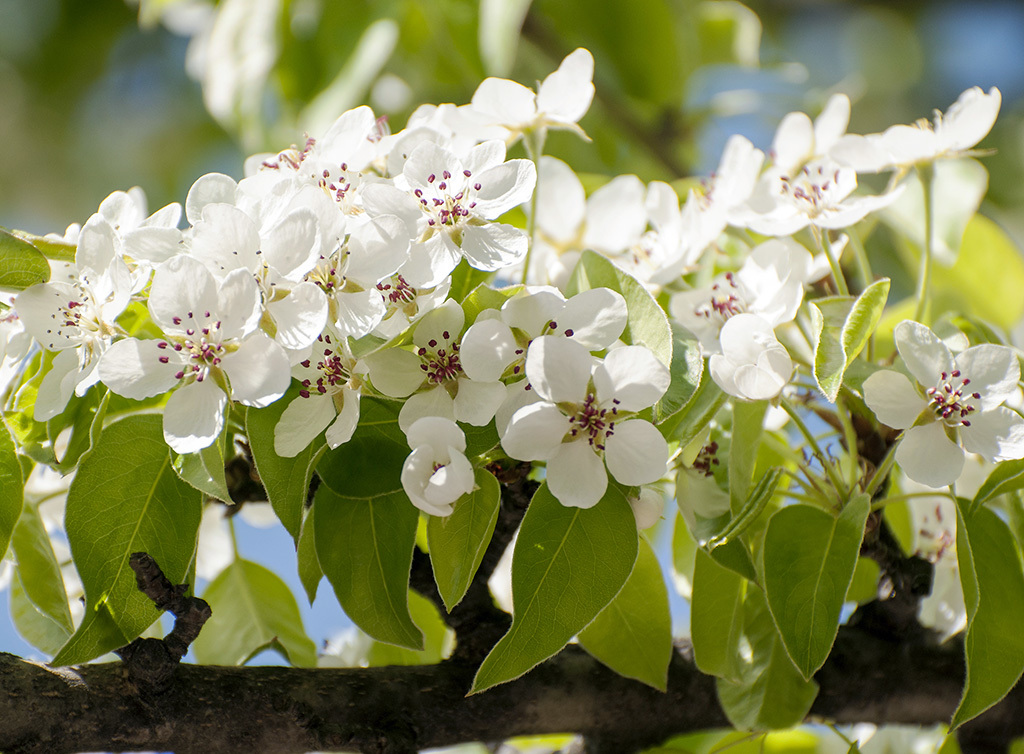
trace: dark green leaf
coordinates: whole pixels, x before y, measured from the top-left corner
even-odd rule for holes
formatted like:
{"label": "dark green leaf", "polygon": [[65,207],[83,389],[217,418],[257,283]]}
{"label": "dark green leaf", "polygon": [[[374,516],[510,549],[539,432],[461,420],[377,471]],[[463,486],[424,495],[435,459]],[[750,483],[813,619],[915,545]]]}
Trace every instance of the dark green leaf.
{"label": "dark green leaf", "polygon": [[171,468],[160,415],[135,415],[108,425],[92,453],[83,461],[70,488],[67,501],[66,528],[72,554],[86,593],[86,613],[82,624],[54,660],[54,664],[72,664],[86,661],[125,644],[142,633],[160,614],[149,599],[139,591],[127,560],[133,552],[143,551],[152,556],[172,583],[181,583],[194,556],[201,513],[201,495],[179,479]]}
{"label": "dark green leaf", "polygon": [[323,484],[317,491],[313,512],[314,518],[316,551],[321,568],[333,587],[341,606],[356,625],[378,640],[418,650],[423,648],[423,636],[411,619],[408,604],[408,585],[419,513],[402,490],[368,498],[343,497]]}
{"label": "dark green leaf", "polygon": [[424,648],[418,651],[381,642],[373,641],[367,652],[366,661],[371,666],[400,665],[426,665],[439,663],[444,655],[450,632],[442,620],[435,605],[416,592],[410,591],[409,596],[410,613],[414,623],[424,634]]}
{"label": "dark green leaf", "polygon": [[740,536],[724,541],[705,551],[719,564],[731,570],[752,582],[757,583],[758,578],[749,549]]}
{"label": "dark green leaf", "polygon": [[310,604],[314,602],[323,573],[316,551],[315,538],[314,517],[308,512],[303,521],[300,535],[297,544],[298,573]]}
{"label": "dark green leaf", "polygon": [[360,422],[352,438],[337,448],[327,451],[316,466],[323,482],[340,495],[355,498],[369,498],[402,491],[400,476],[403,465],[410,452],[405,436],[398,424],[398,415],[401,404],[369,398],[362,398],[360,405]]}
{"label": "dark green leaf", "polygon": [[452,514],[446,517],[430,516],[427,523],[428,545],[435,579],[440,594],[449,612],[460,602],[475,575],[491,538],[497,519],[501,493],[500,486],[496,478],[484,469],[475,469],[477,489],[461,498],[454,506]]}
{"label": "dark green leaf", "polygon": [[788,506],[776,512],[769,521],[764,542],[764,585],[769,607],[787,650],[804,677],[809,679],[827,658],[838,631],[840,612],[853,578],[871,500],[866,494],[859,494],[850,500],[839,515],[835,516],[819,508],[803,504]]}
{"label": "dark green leaf", "polygon": [[313,473],[326,447],[326,441],[321,436],[308,448],[291,458],[279,457],[274,449],[274,431],[278,421],[290,402],[298,397],[299,386],[294,380],[289,389],[281,399],[262,409],[248,408],[246,414],[246,431],[256,468],[275,513],[293,538],[298,538],[303,508],[307,500],[310,481]]}
{"label": "dark green leaf", "polygon": [[273,572],[254,562],[237,558],[211,582],[202,596],[210,605],[212,614],[192,646],[197,661],[204,664],[239,665],[269,646],[280,652],[293,665],[303,667],[316,666],[316,646],[304,631],[297,603],[288,586]]}
{"label": "dark green leaf", "polygon": [[22,290],[35,284],[48,282],[50,275],[50,268],[48,260],[36,247],[4,230],[0,230],[0,288],[11,290]]}
{"label": "dark green leaf", "polygon": [[980,714],[1001,700],[1017,682],[1024,671],[1024,589],[1024,577],[1019,554],[1007,525],[986,506],[965,517],[962,502],[957,507],[957,555],[967,615],[967,626],[964,644],[967,668],[967,677],[963,697],[951,721],[951,728],[955,728]]}
{"label": "dark green leaf", "polygon": [[636,562],[628,579],[618,594],[578,636],[579,643],[590,654],[620,675],[639,680],[662,691],[666,691],[668,667],[673,651],[668,595],[660,565],[650,544],[641,536]]}

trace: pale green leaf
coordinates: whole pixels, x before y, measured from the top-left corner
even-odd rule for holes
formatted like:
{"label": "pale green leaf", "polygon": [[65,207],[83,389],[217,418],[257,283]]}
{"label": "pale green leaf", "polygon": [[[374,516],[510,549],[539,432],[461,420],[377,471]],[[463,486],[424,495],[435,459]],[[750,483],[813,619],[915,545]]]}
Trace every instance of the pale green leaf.
{"label": "pale green leaf", "polygon": [[75,262],[77,250],[77,244],[54,238],[48,238],[32,234],[21,230],[13,229],[8,231],[12,235],[30,244],[49,259],[61,262]]}
{"label": "pale green leaf", "polygon": [[168,449],[163,438],[161,415],[133,415],[107,426],[92,453],[83,461],[69,489],[67,501],[66,530],[73,557],[85,589],[86,611],[82,624],[54,660],[54,664],[72,664],[86,661],[125,644],[139,635],[160,615],[150,599],[139,591],[128,560],[132,553],[142,551],[152,556],[172,583],[182,583],[194,555],[201,512],[201,495],[179,479],[171,468]]}
{"label": "pale green leaf", "polygon": [[1014,687],[1024,671],[1024,589],[1024,575],[1019,554],[1007,525],[991,510],[983,506],[966,517],[960,503],[957,507],[957,558],[967,614],[967,626],[964,644],[967,672],[964,694],[951,721],[951,729],[960,726],[996,704]]}
{"label": "pale green leaf", "polygon": [[764,585],[768,604],[787,651],[804,677],[809,679],[827,658],[838,631],[840,613],[852,580],[870,507],[870,498],[864,494],[858,494],[848,502],[838,517],[814,506],[799,504],[782,508],[773,515],[766,530],[763,553],[764,563]]}
{"label": "pale green leaf", "polygon": [[277,455],[274,448],[274,432],[279,419],[291,401],[298,398],[298,385],[294,380],[285,395],[265,408],[248,408],[246,412],[246,433],[257,471],[274,511],[292,537],[298,539],[303,509],[307,500],[310,482],[314,470],[326,447],[326,442],[321,435],[307,448],[294,457],[288,458]]}
{"label": "pale green leaf", "polygon": [[23,503],[23,481],[22,470],[12,438],[5,424],[0,421],[0,560],[4,556],[22,511]]}
{"label": "pale green leaf", "polygon": [[512,562],[512,591],[515,608],[512,626],[483,661],[474,680],[471,693],[477,693],[498,684],[513,680],[556,653],[575,635],[590,623],[620,590],[630,574],[636,559],[638,537],[632,512],[623,490],[611,481],[604,497],[591,509],[569,508],[561,505],[544,484],[536,492],[524,517],[518,537]]}
{"label": "pale green leaf", "polygon": [[697,550],[694,568],[692,602],[690,621],[694,660],[697,666],[703,673],[738,680],[739,674],[739,643],[743,625],[743,606],[748,582],[735,572],[720,565],[702,550]]}
{"label": "pale green leaf", "polygon": [[56,469],[63,474],[70,473],[95,446],[101,434],[111,396],[110,392],[104,388],[95,387],[81,398],[73,396],[66,411],[59,416],[47,422],[47,433],[51,442],[51,446],[55,446],[57,437],[64,428],[70,426],[70,436]]}
{"label": "pale green leaf", "polygon": [[621,294],[627,303],[627,324],[621,338],[627,344],[647,346],[666,367],[672,365],[672,332],[665,314],[644,285],[606,258],[588,249],[582,253],[580,260],[573,272],[566,289],[566,295],[570,297],[581,291],[602,287],[608,288]]}
{"label": "pale green leaf", "polygon": [[50,268],[48,260],[36,247],[4,230],[0,229],[0,288],[11,290],[22,290],[35,284],[48,282],[50,275]]}
{"label": "pale green leaf", "polygon": [[660,564],[648,541],[641,536],[636,562],[629,577],[618,594],[579,635],[578,641],[587,652],[620,675],[638,680],[662,691],[666,691],[668,666],[673,652],[671,621],[667,591]]}
{"label": "pale green leaf", "polygon": [[661,423],[681,409],[694,397],[700,385],[704,367],[704,362],[698,341],[684,328],[674,322],[671,324],[673,340],[671,371],[671,382],[668,389],[655,406],[654,416],[656,423]]}
{"label": "pale green leaf", "polygon": [[668,440],[678,442],[679,446],[685,448],[703,431],[729,398],[710,377],[705,364],[698,388],[690,399],[681,409],[656,427]]}
{"label": "pale green leaf", "polygon": [[323,577],[323,572],[316,552],[314,516],[308,512],[303,521],[297,544],[297,556],[299,576],[310,604],[315,600],[319,584]]}
{"label": "pale green leaf", "polygon": [[222,501],[229,504],[232,502],[225,478],[226,454],[226,444],[230,429],[226,422],[224,428],[215,442],[197,452],[184,455],[171,451],[172,467],[181,479],[209,498]]}
{"label": "pale green leaf", "polygon": [[14,531],[11,544],[18,567],[20,585],[26,598],[40,615],[63,631],[65,640],[72,634],[73,626],[66,590],[59,564],[55,556],[49,536],[35,505],[30,503],[25,505]]}
{"label": "pale green leaf", "polygon": [[772,468],[758,480],[746,499],[723,530],[712,536],[707,545],[713,549],[720,544],[742,535],[762,513],[773,496],[782,476],[782,468]]}
{"label": "pale green leaf", "polygon": [[882,279],[873,283],[864,290],[859,297],[831,297],[811,302],[809,309],[816,339],[814,367],[814,376],[821,391],[829,401],[835,403],[847,368],[864,347],[877,326],[888,297],[889,279]]}
{"label": "pale green leaf", "polygon": [[210,583],[202,596],[210,604],[212,615],[191,647],[198,662],[204,664],[239,665],[269,646],[278,651],[294,666],[311,667],[316,666],[316,645],[305,633],[297,603],[289,588],[275,573],[256,563],[237,558]]}
{"label": "pale green leaf", "polygon": [[352,498],[339,495],[325,485],[320,485],[313,506],[316,550],[318,560],[342,607],[356,625],[378,640],[418,650],[423,648],[423,636],[409,615],[408,586],[419,513],[402,491],[366,498]]}
{"label": "pale green leaf", "polygon": [[[57,621],[37,607],[28,597],[21,580],[19,571],[15,570],[10,583],[10,608],[12,621],[17,631],[29,644],[50,656],[55,655],[71,636],[72,628]],[[67,603],[65,598],[65,608]]]}
{"label": "pale green leaf", "polygon": [[752,485],[763,428],[763,422],[767,407],[767,401],[748,402],[744,401],[735,401],[733,406],[732,430],[729,451],[729,463],[728,470],[730,502],[733,511],[737,513],[748,499]]}
{"label": "pale green leaf", "polygon": [[428,546],[435,580],[444,603],[449,612],[460,602],[471,583],[489,543],[497,520],[501,493],[500,485],[495,477],[485,469],[475,469],[476,489],[455,502],[452,514],[446,517],[430,516],[427,523]]}
{"label": "pale green leaf", "polygon": [[672,542],[672,561],[674,584],[677,592],[686,599],[691,599],[695,565],[696,552],[699,548],[697,543],[691,535],[681,514],[677,513],[675,519]]}
{"label": "pale green leaf", "polygon": [[979,506],[990,500],[1006,493],[1015,491],[1024,488],[1024,459],[1005,461],[998,463],[978,490],[972,502],[971,511],[975,510]]}

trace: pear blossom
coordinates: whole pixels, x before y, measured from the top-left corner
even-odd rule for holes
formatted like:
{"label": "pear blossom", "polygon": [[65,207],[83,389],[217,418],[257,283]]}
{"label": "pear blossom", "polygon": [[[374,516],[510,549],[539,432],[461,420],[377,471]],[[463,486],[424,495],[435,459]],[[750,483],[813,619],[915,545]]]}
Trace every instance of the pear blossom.
{"label": "pear blossom", "polygon": [[130,338],[115,342],[104,354],[98,369],[100,378],[115,393],[133,399],[145,399],[174,389],[163,412],[164,440],[178,453],[193,453],[212,444],[223,429],[224,414],[229,398],[253,407],[264,407],[283,395],[291,380],[288,358],[283,348],[258,328],[263,313],[258,287],[248,269],[233,270],[219,282],[200,261],[180,254],[157,268],[148,298],[150,318],[165,332],[166,338],[145,340]]}
{"label": "pear blossom", "polygon": [[840,93],[832,95],[814,123],[804,112],[791,112],[784,117],[777,128],[769,153],[774,167],[786,173],[796,172],[808,161],[828,155],[833,146],[837,144],[844,135],[849,122],[851,108],[849,97]]}
{"label": "pear blossom", "polygon": [[326,430],[326,442],[333,449],[350,440],[358,424],[361,392],[365,385],[366,366],[352,354],[346,337],[331,333],[329,328],[313,346],[311,355],[294,366],[291,373],[302,385],[298,396],[285,408],[275,428],[275,452],[281,457],[294,457],[304,450],[322,432]]}
{"label": "pear blossom", "polygon": [[452,420],[441,417],[429,416],[418,419],[406,432],[408,444],[413,449],[403,465],[401,480],[403,488],[415,507],[431,515],[446,517],[453,512],[453,505],[459,498],[475,489],[473,467],[465,456],[466,442],[464,433]]}
{"label": "pear blossom", "polygon": [[1024,418],[1002,404],[1016,394],[1020,375],[1019,362],[1010,348],[993,344],[983,344],[969,348],[954,356],[946,345],[926,326],[906,319],[895,328],[894,337],[899,352],[918,385],[914,385],[901,373],[891,370],[878,371],[863,383],[864,399],[879,421],[895,429],[905,430],[896,454],[896,461],[910,479],[933,488],[945,487],[958,479],[964,466],[964,451],[976,453],[991,462],[1024,458]]}
{"label": "pear blossom", "polygon": [[512,417],[500,444],[510,457],[525,461],[544,460],[547,466],[547,483],[553,495],[565,506],[587,508],[594,506],[607,491],[607,470],[619,483],[632,486],[651,483],[662,477],[667,470],[668,450],[666,441],[650,422],[632,416],[657,402],[669,387],[669,370],[644,346],[627,346],[612,350],[602,362],[593,357],[585,347],[568,338],[543,336],[534,340],[527,355],[526,370],[531,387],[542,400],[519,409]]}
{"label": "pear blossom", "polygon": [[577,48],[562,61],[558,69],[546,77],[536,92],[516,82],[493,77],[485,79],[478,87],[472,98],[472,108],[483,117],[485,122],[501,126],[508,130],[507,142],[511,143],[527,132],[544,132],[548,128],[570,130],[589,140],[578,122],[590,107],[595,91],[593,83],[594,60],[590,52],[583,48]]}
{"label": "pear blossom", "polygon": [[126,192],[118,191],[111,194],[100,204],[97,214],[107,221],[116,233],[119,254],[136,262],[161,263],[177,253],[183,235],[177,227],[180,221],[182,208],[179,203],[172,203],[147,216],[147,198],[142,188],[136,186]]}
{"label": "pear blossom", "polygon": [[[536,171],[532,162],[523,159],[505,160],[505,146],[499,141],[485,142],[473,148],[464,159],[433,142],[426,141],[416,147],[405,162],[400,182],[369,184],[363,191],[363,205],[371,217],[386,214],[396,215],[403,220],[413,241],[409,259],[399,271],[412,286],[429,288],[437,286],[452,272],[464,256],[473,267],[493,272],[521,261],[527,255],[528,239],[523,231],[510,225],[492,222],[503,213],[528,200],[536,185]],[[407,191],[399,188],[399,183],[409,186]]]}
{"label": "pear blossom", "polygon": [[756,314],[740,313],[729,319],[722,327],[720,333],[721,353],[712,354],[709,360],[709,367],[712,378],[727,394],[747,400],[768,400],[777,397],[789,381],[793,371],[793,362],[784,346],[777,339],[770,323]]}

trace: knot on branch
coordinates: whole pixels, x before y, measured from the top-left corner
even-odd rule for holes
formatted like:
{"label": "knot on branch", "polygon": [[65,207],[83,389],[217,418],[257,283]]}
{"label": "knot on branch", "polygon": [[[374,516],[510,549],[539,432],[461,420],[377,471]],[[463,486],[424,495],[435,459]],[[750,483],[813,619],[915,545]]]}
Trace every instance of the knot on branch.
{"label": "knot on branch", "polygon": [[185,596],[189,584],[173,585],[166,577],[155,560],[148,553],[138,552],[130,556],[129,565],[135,573],[137,586],[155,605],[159,610],[169,612],[176,617],[172,631],[163,639],[136,639],[116,652],[123,660],[131,677],[137,681],[159,689],[167,683],[181,659],[187,653],[189,645],[197,638],[202,627],[212,614],[210,606],[201,598]]}

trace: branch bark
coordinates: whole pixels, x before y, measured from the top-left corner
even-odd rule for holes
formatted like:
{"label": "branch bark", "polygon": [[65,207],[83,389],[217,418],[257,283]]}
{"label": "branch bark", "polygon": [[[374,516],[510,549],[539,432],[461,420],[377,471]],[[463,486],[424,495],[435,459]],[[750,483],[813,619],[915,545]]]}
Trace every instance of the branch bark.
{"label": "branch bark", "polygon": [[[340,670],[180,665],[163,689],[139,688],[120,662],[56,669],[0,653],[0,749],[8,754],[56,754],[93,750],[202,752],[283,754],[319,750],[396,753],[477,740],[494,741],[525,734],[575,732],[600,741],[607,750],[628,751],[657,744],[672,735],[729,725],[717,700],[714,678],[700,674],[681,645],[670,668],[668,693],[662,693],[609,671],[574,645],[518,680],[467,698],[474,668],[464,662],[450,661],[431,666]],[[812,717],[836,722],[931,724],[948,721],[961,695],[964,675],[962,648],[954,641],[938,647],[921,636],[894,642],[860,628],[843,626],[829,660],[816,677],[822,689],[812,709]],[[1017,688],[1005,700],[970,725],[973,741],[1004,741],[1024,734],[1024,690]]]}

